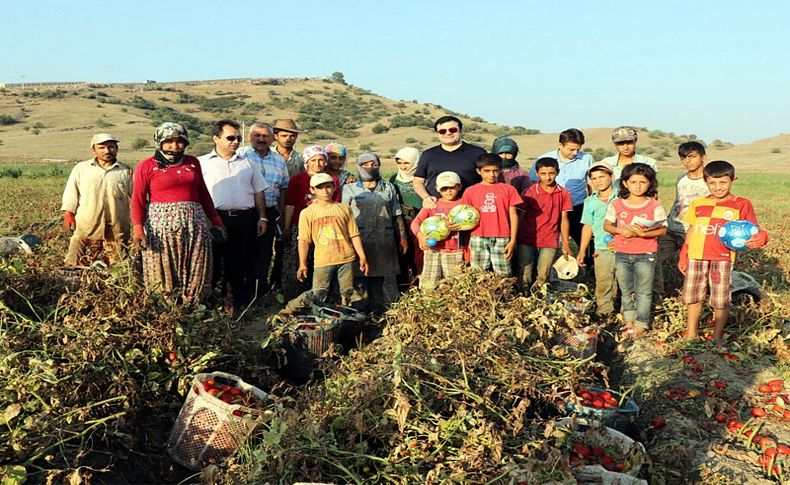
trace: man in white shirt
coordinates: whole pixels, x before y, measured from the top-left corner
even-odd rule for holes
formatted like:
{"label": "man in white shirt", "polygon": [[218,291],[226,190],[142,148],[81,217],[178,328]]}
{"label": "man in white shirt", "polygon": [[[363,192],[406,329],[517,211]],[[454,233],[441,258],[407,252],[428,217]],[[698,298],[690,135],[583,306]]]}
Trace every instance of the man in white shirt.
{"label": "man in white shirt", "polygon": [[215,242],[213,254],[214,283],[222,281],[222,294],[226,295],[228,285],[230,289],[230,297],[226,305],[226,310],[235,316],[250,300],[253,282],[245,282],[246,269],[251,263],[252,249],[256,238],[266,233],[267,229],[266,205],[263,191],[268,187],[260,170],[244,157],[237,155],[236,151],[241,143],[240,125],[233,120],[224,119],[216,122],[212,132],[215,149],[199,158],[204,179],[215,206],[227,230],[227,241]]}

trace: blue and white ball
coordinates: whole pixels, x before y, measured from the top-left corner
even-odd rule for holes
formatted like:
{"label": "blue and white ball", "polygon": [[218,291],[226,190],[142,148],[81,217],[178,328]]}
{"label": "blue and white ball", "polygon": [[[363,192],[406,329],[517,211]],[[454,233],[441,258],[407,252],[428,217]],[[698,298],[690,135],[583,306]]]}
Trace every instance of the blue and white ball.
{"label": "blue and white ball", "polygon": [[718,237],[724,246],[734,251],[742,251],[747,249],[746,242],[753,236],[759,232],[759,227],[749,221],[743,220],[736,220],[725,223],[718,231]]}

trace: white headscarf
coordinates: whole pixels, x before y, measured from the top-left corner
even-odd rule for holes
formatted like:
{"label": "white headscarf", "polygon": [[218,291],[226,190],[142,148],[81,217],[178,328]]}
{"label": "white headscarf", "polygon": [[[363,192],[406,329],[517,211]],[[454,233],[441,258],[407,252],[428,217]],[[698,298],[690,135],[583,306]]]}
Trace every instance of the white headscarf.
{"label": "white headscarf", "polygon": [[412,183],[418,164],[419,158],[419,149],[412,147],[403,147],[396,153],[395,158],[404,160],[412,164],[408,170],[401,170],[399,167],[396,177],[397,180],[403,183]]}

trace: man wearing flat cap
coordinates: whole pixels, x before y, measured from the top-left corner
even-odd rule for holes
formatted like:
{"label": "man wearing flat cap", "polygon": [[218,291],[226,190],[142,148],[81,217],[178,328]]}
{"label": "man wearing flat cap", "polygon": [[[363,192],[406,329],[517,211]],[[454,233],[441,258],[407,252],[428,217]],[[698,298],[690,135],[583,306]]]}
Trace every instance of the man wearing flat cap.
{"label": "man wearing flat cap", "polygon": [[296,124],[293,119],[282,119],[276,121],[273,127],[275,143],[271,148],[285,160],[288,168],[289,178],[297,174],[305,171],[304,160],[299,152],[294,148],[299,132]]}
{"label": "man wearing flat cap", "polygon": [[636,153],[636,146],[638,137],[637,132],[633,127],[627,126],[621,126],[614,129],[612,133],[612,140],[618,154],[602,159],[614,168],[613,180],[612,184],[616,186],[619,180],[623,169],[628,165],[632,163],[643,163],[658,171],[656,161],[649,157]]}
{"label": "man wearing flat cap", "polygon": [[63,194],[61,209],[64,215],[63,229],[72,233],[65,264],[69,266],[88,266],[98,259],[110,265],[118,261],[127,255],[131,224],[130,211],[130,201],[132,186],[132,171],[127,165],[117,160],[118,140],[109,133],[101,133],[93,136],[90,142],[93,158],[78,163],[73,169],[69,177]]}

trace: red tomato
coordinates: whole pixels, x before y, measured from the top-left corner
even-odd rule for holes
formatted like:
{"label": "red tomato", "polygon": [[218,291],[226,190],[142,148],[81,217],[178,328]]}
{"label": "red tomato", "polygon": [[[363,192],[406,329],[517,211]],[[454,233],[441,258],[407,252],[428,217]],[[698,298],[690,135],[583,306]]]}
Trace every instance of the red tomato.
{"label": "red tomato", "polygon": [[783,444],[779,444],[777,447],[777,451],[781,454],[786,455],[790,455],[790,447],[787,447],[789,446]]}
{"label": "red tomato", "polygon": [[222,401],[228,404],[231,404],[233,400],[231,396],[226,394],[223,394],[220,398]]}
{"label": "red tomato", "polygon": [[578,393],[578,396],[582,398],[587,400],[592,399],[592,394],[588,391],[585,390]]}
{"label": "red tomato", "polygon": [[769,448],[764,451],[764,455],[769,458],[772,458],[776,456],[778,452],[777,449],[778,448]]}
{"label": "red tomato", "polygon": [[772,392],[771,388],[769,385],[765,384],[762,384],[758,386],[758,392],[766,394]]}
{"label": "red tomato", "polygon": [[214,388],[207,383],[209,382],[203,382],[202,384],[203,388],[205,391],[209,391],[210,390]]}
{"label": "red tomato", "polygon": [[766,411],[762,408],[761,408],[756,407],[751,409],[751,414],[752,416],[757,418],[761,418],[766,416]]}
{"label": "red tomato", "polygon": [[727,382],[718,380],[713,382],[716,388],[721,390],[727,388]]}
{"label": "red tomato", "polygon": [[613,396],[611,392],[607,391],[603,391],[599,393],[599,397],[603,400],[609,400],[613,398]]}
{"label": "red tomato", "polygon": [[611,403],[610,401],[606,401],[604,404],[604,409],[616,409],[618,408],[617,404]]}
{"label": "red tomato", "polygon": [[178,358],[178,356],[176,352],[175,351],[171,351],[168,355],[168,360],[172,362],[175,362]]}
{"label": "red tomato", "polygon": [[772,387],[776,387],[783,388],[784,384],[784,381],[779,379],[775,379],[775,380],[768,381],[767,384]]}
{"label": "red tomato", "polygon": [[216,381],[212,378],[210,378],[203,382],[210,387],[215,387],[216,385]]}
{"label": "red tomato", "polygon": [[782,419],[785,421],[790,421],[790,410],[785,410],[783,414]]}
{"label": "red tomato", "polygon": [[720,413],[718,413],[714,415],[714,419],[719,423],[725,423],[727,420],[726,416]]}
{"label": "red tomato", "polygon": [[605,452],[602,448],[596,447],[592,447],[591,450],[591,455],[596,457],[599,458],[605,457]]}
{"label": "red tomato", "polygon": [[234,410],[232,414],[235,416],[239,417],[243,416],[243,412],[241,410],[237,409],[235,410]]}
{"label": "red tomato", "polygon": [[195,394],[199,394],[199,388],[198,386],[194,386],[194,390]]}
{"label": "red tomato", "polygon": [[221,394],[221,392],[219,389],[215,388],[210,388],[206,390],[208,391],[208,393],[214,396],[217,396]]}
{"label": "red tomato", "polygon": [[656,429],[660,429],[666,426],[666,420],[663,416],[659,416],[652,419],[652,426]]}
{"label": "red tomato", "polygon": [[575,453],[580,456],[580,457],[585,458],[589,457],[591,452],[589,448],[583,444],[579,442],[575,442],[572,448],[574,453]]}
{"label": "red tomato", "polygon": [[232,396],[239,396],[243,394],[243,390],[239,388],[234,388],[236,387],[228,389],[228,393]]}
{"label": "red tomato", "polygon": [[596,398],[592,400],[592,406],[596,408],[601,408],[604,406],[604,402],[599,398]]}

